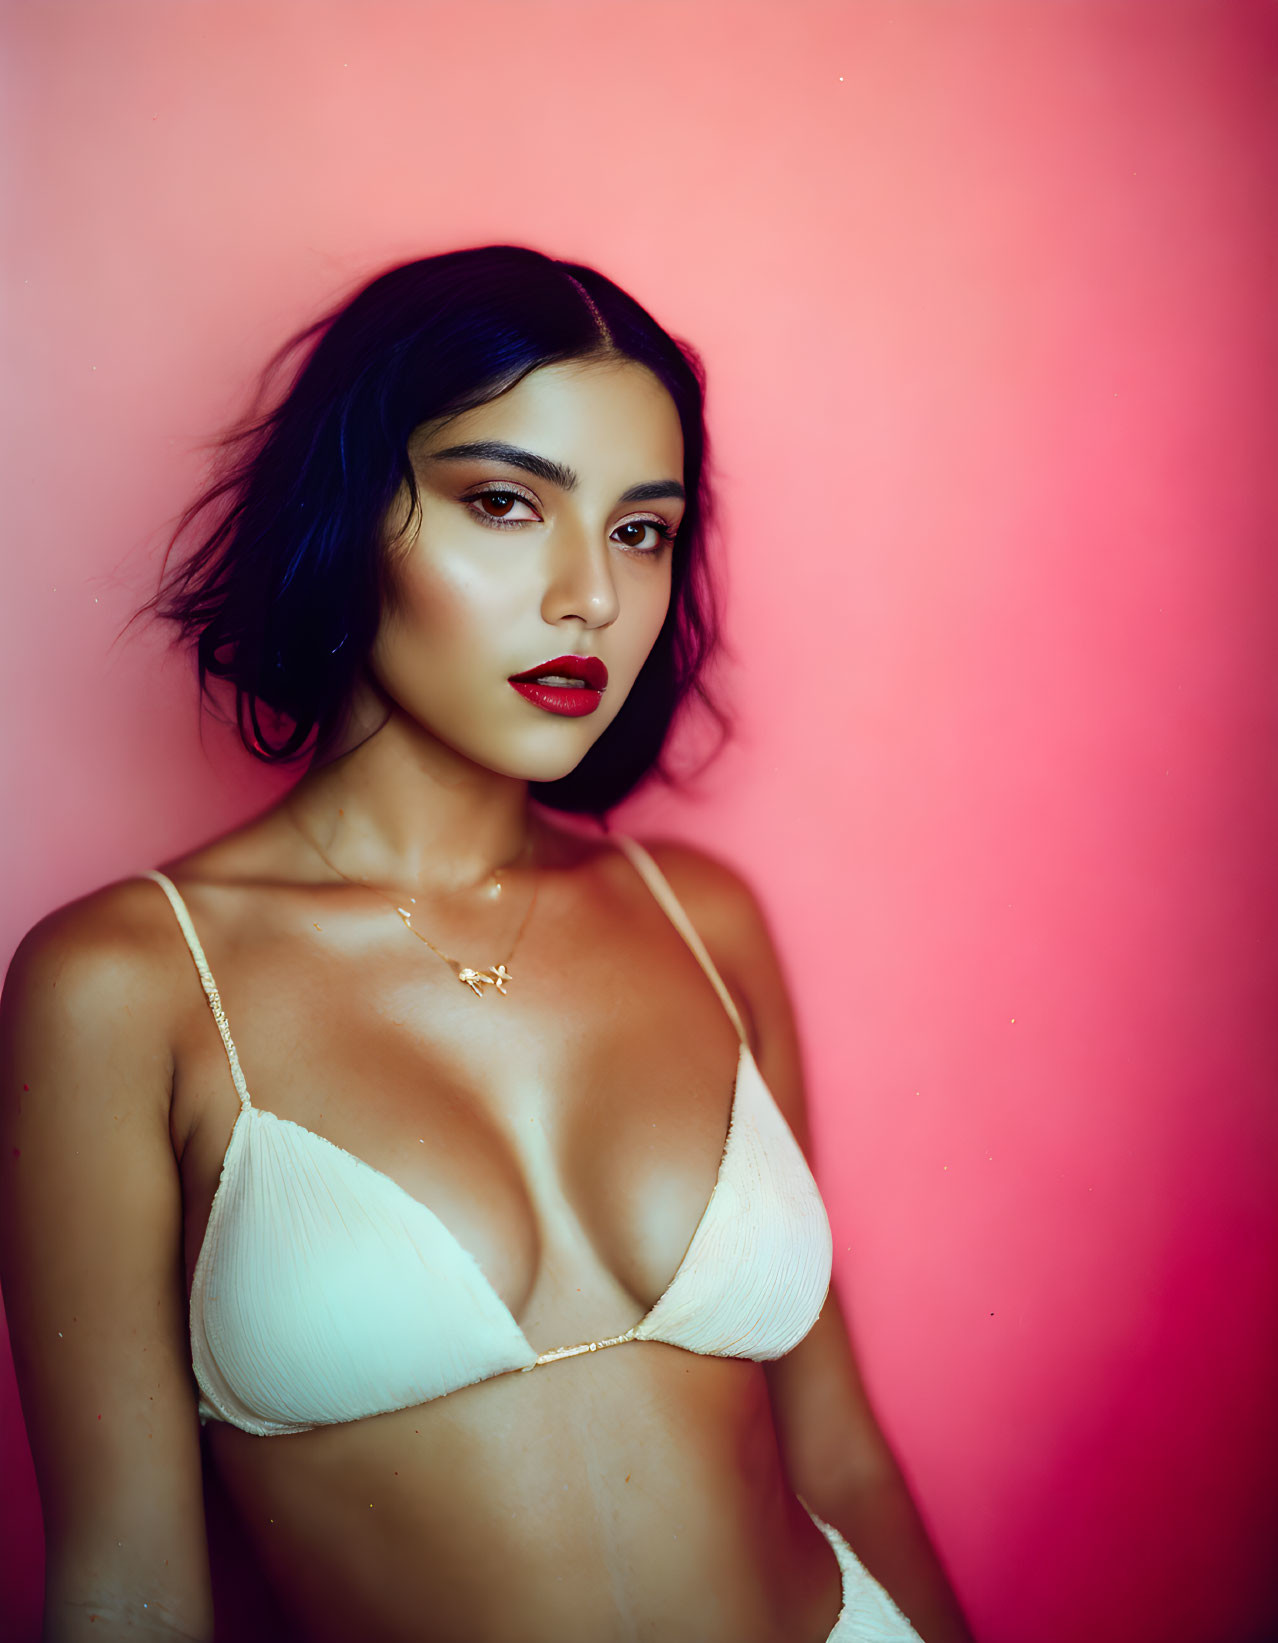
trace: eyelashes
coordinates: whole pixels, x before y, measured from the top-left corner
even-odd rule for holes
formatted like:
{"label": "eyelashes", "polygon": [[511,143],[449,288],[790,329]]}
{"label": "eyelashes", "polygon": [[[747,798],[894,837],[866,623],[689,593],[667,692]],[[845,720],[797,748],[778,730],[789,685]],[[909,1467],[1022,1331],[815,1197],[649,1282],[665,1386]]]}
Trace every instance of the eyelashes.
{"label": "eyelashes", "polygon": [[500,515],[492,515],[483,511],[477,505],[486,502],[522,503],[530,509],[534,506],[530,499],[520,492],[508,487],[489,487],[469,494],[465,499],[468,510],[483,524],[497,528],[502,528],[534,522],[524,518],[513,519]]}
{"label": "eyelashes", "polygon": [[[470,515],[487,529],[510,529],[537,522],[536,505],[530,497],[509,484],[488,486],[470,493],[462,499]],[[632,552],[652,554],[674,541],[678,528],[658,516],[645,515],[625,520],[614,527],[613,536],[619,531],[652,530],[657,539],[646,546],[637,541],[624,541],[617,544]],[[508,507],[521,503],[533,512],[534,518],[495,515],[483,510],[484,503],[504,504]]]}

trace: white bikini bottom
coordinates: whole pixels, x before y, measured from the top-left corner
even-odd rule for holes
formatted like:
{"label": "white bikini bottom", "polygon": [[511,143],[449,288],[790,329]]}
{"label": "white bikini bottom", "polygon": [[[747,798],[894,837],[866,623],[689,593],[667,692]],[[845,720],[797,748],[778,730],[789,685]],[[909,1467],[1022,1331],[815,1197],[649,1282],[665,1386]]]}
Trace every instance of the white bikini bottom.
{"label": "white bikini bottom", "polygon": [[818,1517],[804,1501],[805,1509],[833,1547],[842,1575],[842,1607],[832,1630],[828,1635],[827,1643],[922,1643],[919,1635],[885,1590],[858,1560],[847,1542],[838,1530]]}

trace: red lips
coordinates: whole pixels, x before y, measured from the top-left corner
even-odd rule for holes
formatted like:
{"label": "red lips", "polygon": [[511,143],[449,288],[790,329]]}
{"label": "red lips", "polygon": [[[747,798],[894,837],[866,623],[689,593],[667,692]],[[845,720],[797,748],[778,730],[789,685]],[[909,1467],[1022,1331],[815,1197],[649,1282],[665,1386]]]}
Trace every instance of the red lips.
{"label": "red lips", "polygon": [[601,691],[606,688],[608,675],[605,664],[597,657],[587,656],[563,655],[550,660],[511,677],[511,681],[531,681],[550,675],[579,679],[592,690]]}
{"label": "red lips", "polygon": [[[516,691],[533,705],[555,715],[573,717],[584,716],[597,710],[608,679],[606,666],[598,657],[562,655],[510,677],[509,682]],[[548,679],[581,681],[577,684],[542,682]]]}

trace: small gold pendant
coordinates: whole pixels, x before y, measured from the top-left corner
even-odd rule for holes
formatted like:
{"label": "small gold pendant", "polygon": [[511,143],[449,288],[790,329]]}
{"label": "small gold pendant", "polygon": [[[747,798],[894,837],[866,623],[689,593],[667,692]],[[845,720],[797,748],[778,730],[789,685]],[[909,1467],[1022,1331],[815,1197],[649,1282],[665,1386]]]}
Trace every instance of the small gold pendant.
{"label": "small gold pendant", "polygon": [[483,987],[493,987],[498,993],[506,994],[506,983],[513,978],[504,964],[500,963],[485,970],[477,970],[468,966],[455,966],[455,972],[459,981],[470,988],[476,996],[483,996]]}

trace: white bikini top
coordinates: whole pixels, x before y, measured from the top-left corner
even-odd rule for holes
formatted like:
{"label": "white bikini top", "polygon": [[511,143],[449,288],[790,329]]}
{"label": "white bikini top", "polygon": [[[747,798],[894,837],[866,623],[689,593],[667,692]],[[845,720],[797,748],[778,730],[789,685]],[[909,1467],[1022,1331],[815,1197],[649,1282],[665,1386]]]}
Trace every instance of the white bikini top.
{"label": "white bikini top", "polygon": [[431,1210],[387,1176],[309,1129],[252,1104],[214,981],[184,901],[171,880],[155,869],[145,873],[164,889],[185,937],[219,1030],[240,1102],[194,1274],[190,1298],[190,1338],[201,1420],[220,1419],[254,1435],[288,1434],[414,1406],[491,1377],[638,1340],[658,1341],[700,1354],[767,1360],[785,1355],[807,1334],[820,1313],[830,1282],[833,1242],[820,1194],[797,1142],[755,1065],[734,1003],[700,939],[651,856],[636,841],[616,838],[703,968],[739,1034],[740,1045],[730,1122],[714,1188],[682,1260],[656,1305],[622,1335],[536,1353],[478,1263]]}

